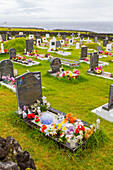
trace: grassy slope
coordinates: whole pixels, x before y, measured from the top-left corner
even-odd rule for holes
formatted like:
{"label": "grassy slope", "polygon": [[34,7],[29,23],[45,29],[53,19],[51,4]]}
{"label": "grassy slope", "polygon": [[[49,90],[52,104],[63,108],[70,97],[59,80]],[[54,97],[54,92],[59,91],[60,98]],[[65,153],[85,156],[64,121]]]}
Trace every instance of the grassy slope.
{"label": "grassy slope", "polygon": [[[14,137],[21,145],[24,150],[28,150],[35,161],[37,169],[87,169],[105,169],[113,169],[113,134],[112,127],[113,129],[113,124],[101,118],[101,127],[104,132],[108,137],[109,139],[106,144],[99,147],[96,147],[92,150],[88,149],[84,151],[76,157],[75,152],[74,154],[68,151],[64,151],[63,149],[59,150],[57,145],[53,142],[44,137],[38,132],[35,131],[20,121],[14,114],[17,109],[17,101],[16,94],[4,87],[0,86],[0,128],[0,134],[2,137],[6,137],[10,135]],[[14,64],[14,68],[18,69],[18,75],[25,73],[29,68],[29,71],[41,71],[42,79],[42,85],[46,87],[43,90],[43,95],[45,95],[53,108],[57,109],[66,113],[71,112],[73,116],[76,116],[81,119],[87,122],[91,123],[95,123],[97,116],[91,112],[91,110],[108,102],[109,91],[110,85],[113,81],[109,80],[88,75],[86,73],[90,66],[84,63],[83,62],[79,68],[80,73],[85,79],[85,81],[76,84],[72,83],[68,83],[64,81],[61,81],[53,77],[51,77],[46,74],[48,69],[50,69],[50,63],[46,61],[40,61],[42,65],[38,66],[27,67],[16,64]],[[65,58],[76,59],[80,58],[80,53],[79,55],[80,50],[73,50],[71,56]],[[113,72],[113,62],[108,66],[104,67],[104,71],[108,71]],[[9,55],[0,55],[0,60],[4,59],[9,58]],[[112,57],[100,59],[103,61],[109,61]],[[46,50],[39,50],[39,53],[46,53]],[[66,71],[67,69],[72,70],[67,67],[64,67]],[[59,56],[55,54],[51,55]]]}

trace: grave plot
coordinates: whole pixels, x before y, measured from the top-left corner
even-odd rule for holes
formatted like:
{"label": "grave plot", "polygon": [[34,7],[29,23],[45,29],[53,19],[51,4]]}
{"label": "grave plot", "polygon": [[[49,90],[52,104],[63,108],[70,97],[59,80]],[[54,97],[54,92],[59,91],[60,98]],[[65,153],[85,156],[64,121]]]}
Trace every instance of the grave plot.
{"label": "grave plot", "polygon": [[72,151],[76,151],[78,148],[83,146],[89,138],[94,132],[95,128],[94,126],[88,123],[71,116],[71,114],[66,114],[55,109],[51,107],[49,102],[48,104],[45,96],[42,97],[41,79],[41,75],[40,72],[31,72],[24,74],[16,78],[16,86],[18,105],[18,111],[16,112],[23,120],[26,123],[30,126],[37,129],[50,138],[59,144],[60,147],[67,148],[71,150]]}
{"label": "grave plot", "polygon": [[92,112],[96,114],[104,119],[109,120],[107,121],[113,122],[113,83],[110,87],[109,98],[109,102],[108,103],[101,106],[91,111]]}
{"label": "grave plot", "polygon": [[[113,54],[111,53],[111,50],[110,51],[103,51],[101,50],[101,46],[99,46],[97,47],[97,50],[99,52],[99,58],[103,58],[108,56],[112,56]],[[107,47],[109,48],[109,43]],[[112,45],[110,44],[110,45]],[[111,46],[110,47],[111,47]]]}
{"label": "grave plot", "polygon": [[98,58],[99,60],[99,56],[97,52],[95,52],[91,55],[90,60],[90,70],[87,71],[88,74],[96,76],[101,77],[108,79],[113,79],[112,76],[112,74],[108,72],[104,72],[102,68],[102,66],[98,66],[99,63]]}
{"label": "grave plot", "polygon": [[73,72],[69,71],[64,71],[63,66],[61,69],[61,60],[58,58],[53,58],[50,63],[51,70],[48,70],[47,73],[55,77],[60,77],[67,78],[69,80],[73,79],[77,79],[79,75],[79,71],[77,70],[73,70]]}
{"label": "grave plot", "polygon": [[25,56],[29,57],[27,56],[34,57],[36,58],[34,59],[46,60],[48,60],[53,57],[49,54],[43,55],[45,54],[38,54],[36,50],[32,51],[31,53],[27,53],[27,55]]}
{"label": "grave plot", "polygon": [[10,59],[12,62],[26,66],[40,65],[39,64],[41,63],[39,62],[32,61],[34,60],[30,58],[28,59],[25,58],[27,57],[23,57],[18,54],[19,55],[16,55],[16,51],[13,47],[13,49],[10,49],[9,52]]}
{"label": "grave plot", "polygon": [[2,60],[0,63],[0,84],[5,86],[10,89],[14,92],[16,92],[15,85],[15,79],[13,69],[13,65],[11,61],[9,60]]}
{"label": "grave plot", "polygon": [[76,61],[63,58],[58,58],[61,60],[61,64],[64,65],[71,67],[79,67],[80,66],[80,62]]}

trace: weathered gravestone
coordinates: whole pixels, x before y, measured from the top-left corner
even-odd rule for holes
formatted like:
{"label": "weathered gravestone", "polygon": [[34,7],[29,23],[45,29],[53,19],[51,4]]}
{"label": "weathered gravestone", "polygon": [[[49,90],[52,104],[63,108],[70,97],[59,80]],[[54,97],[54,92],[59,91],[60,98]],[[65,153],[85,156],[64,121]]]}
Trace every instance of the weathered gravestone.
{"label": "weathered gravestone", "polygon": [[51,69],[52,70],[48,70],[48,73],[55,73],[60,71],[61,64],[61,60],[58,58],[53,58],[51,61],[50,65]]}
{"label": "weathered gravestone", "polygon": [[2,40],[5,41],[6,41],[6,34],[2,34]]}
{"label": "weathered gravestone", "polygon": [[15,57],[16,57],[16,49],[12,48],[9,50],[9,52],[10,60]]}
{"label": "weathered gravestone", "polygon": [[98,52],[95,52],[91,54],[90,59],[90,71],[87,72],[91,72],[94,71],[95,67],[99,66],[98,65],[99,56]]}
{"label": "weathered gravestone", "polygon": [[26,52],[30,52],[30,54],[33,50],[33,40],[26,40]]}
{"label": "weathered gravestone", "polygon": [[80,60],[84,60],[87,56],[87,48],[89,47],[85,46],[82,46],[81,49],[81,56]]}
{"label": "weathered gravestone", "polygon": [[14,77],[13,67],[13,63],[9,60],[2,60],[0,63],[0,80],[2,80],[2,76],[8,76],[9,74],[10,77]]}
{"label": "weathered gravestone", "polygon": [[103,46],[106,46],[108,44],[108,40],[106,39],[104,39],[103,42]]}
{"label": "weathered gravestone", "polygon": [[30,72],[26,73],[20,76],[15,79],[16,83],[16,90],[17,94],[18,108],[22,110],[24,105],[30,107],[30,105],[35,103],[38,99],[41,103],[42,101],[42,95],[41,78],[41,73],[39,72]]}
{"label": "weathered gravestone", "polygon": [[97,37],[94,37],[94,42],[97,43]]}
{"label": "weathered gravestone", "polygon": [[41,38],[40,34],[35,34],[35,39],[41,39]]}
{"label": "weathered gravestone", "polygon": [[109,98],[109,103],[105,105],[102,107],[103,109],[108,111],[112,109],[113,109],[113,85],[112,83],[110,87]]}
{"label": "weathered gravestone", "polygon": [[62,39],[65,40],[66,39],[66,35],[62,35]]}
{"label": "weathered gravestone", "polygon": [[56,41],[56,47],[61,47],[61,45],[60,41]]}
{"label": "weathered gravestone", "polygon": [[82,35],[80,39],[83,40],[84,38]]}
{"label": "weathered gravestone", "polygon": [[98,52],[102,51],[101,50],[101,46],[98,46],[97,49]]}

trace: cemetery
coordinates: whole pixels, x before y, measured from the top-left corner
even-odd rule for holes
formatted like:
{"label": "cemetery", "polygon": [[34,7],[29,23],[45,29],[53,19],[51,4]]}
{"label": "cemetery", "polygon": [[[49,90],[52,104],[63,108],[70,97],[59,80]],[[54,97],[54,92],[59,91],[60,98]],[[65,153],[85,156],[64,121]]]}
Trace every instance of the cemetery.
{"label": "cemetery", "polygon": [[[90,169],[97,167],[96,161],[103,161],[105,168],[109,168],[109,164],[106,160],[111,159],[112,138],[113,106],[112,91],[113,67],[112,58],[113,50],[112,41],[106,41],[106,38],[101,39],[98,37],[85,37],[82,32],[71,32],[70,35],[60,32],[56,34],[46,33],[41,35],[42,32],[38,33],[28,33],[21,30],[16,34],[9,40],[3,36],[4,42],[0,41],[0,50],[2,51],[0,57],[0,99],[1,103],[0,108],[1,113],[0,130],[0,145],[2,141],[7,141],[7,136],[11,136],[18,141],[29,158],[32,157],[26,161],[25,166],[30,165],[26,168],[30,168],[31,163],[29,162],[34,160],[34,164],[32,164],[32,169],[55,169],[57,163],[60,170],[63,166],[65,170],[70,163],[71,168],[75,169],[75,164],[77,169],[85,169],[88,165]],[[17,166],[16,163],[9,159],[9,166]],[[0,157],[0,168],[5,164],[1,161],[2,157]],[[3,53],[4,49],[8,49],[6,53]],[[29,69],[23,66],[31,66]],[[22,152],[18,154],[23,156]],[[19,156],[17,159],[21,159]]]}

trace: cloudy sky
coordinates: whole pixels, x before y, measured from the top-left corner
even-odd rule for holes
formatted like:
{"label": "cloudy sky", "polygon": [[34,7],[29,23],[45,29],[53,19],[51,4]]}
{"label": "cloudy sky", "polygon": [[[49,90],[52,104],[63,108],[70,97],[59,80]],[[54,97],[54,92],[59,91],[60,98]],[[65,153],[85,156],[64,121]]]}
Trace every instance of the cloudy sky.
{"label": "cloudy sky", "polygon": [[3,22],[12,23],[26,23],[31,22],[31,23],[39,21],[113,21],[113,0],[0,0],[0,26]]}

